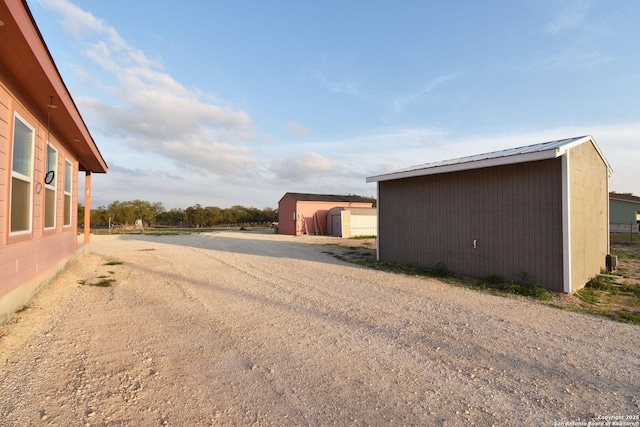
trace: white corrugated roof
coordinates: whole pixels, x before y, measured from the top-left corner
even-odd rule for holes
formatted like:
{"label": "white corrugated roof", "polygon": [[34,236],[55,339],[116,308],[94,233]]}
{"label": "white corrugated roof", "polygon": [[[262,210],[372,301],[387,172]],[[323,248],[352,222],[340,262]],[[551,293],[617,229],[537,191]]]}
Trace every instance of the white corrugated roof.
{"label": "white corrugated roof", "polygon": [[474,169],[554,158],[561,156],[570,148],[588,141],[592,143],[611,172],[611,168],[591,136],[587,135],[536,144],[454,159],[418,165],[397,171],[366,178],[366,182],[373,182],[428,175]]}
{"label": "white corrugated roof", "polygon": [[350,211],[352,215],[369,216],[373,216],[377,215],[377,208],[373,207],[334,207],[330,211]]}

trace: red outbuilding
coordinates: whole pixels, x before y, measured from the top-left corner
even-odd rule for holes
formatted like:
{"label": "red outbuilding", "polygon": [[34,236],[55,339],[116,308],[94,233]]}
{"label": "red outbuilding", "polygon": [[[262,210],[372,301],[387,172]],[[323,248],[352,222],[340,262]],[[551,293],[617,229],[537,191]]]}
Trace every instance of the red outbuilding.
{"label": "red outbuilding", "polygon": [[351,195],[332,195],[297,193],[285,193],[278,203],[278,217],[279,221],[278,228],[278,233],[298,236],[306,234],[317,235],[323,235],[327,234],[327,214],[330,209],[338,207],[354,207],[371,208],[373,204],[370,200],[359,196]]}

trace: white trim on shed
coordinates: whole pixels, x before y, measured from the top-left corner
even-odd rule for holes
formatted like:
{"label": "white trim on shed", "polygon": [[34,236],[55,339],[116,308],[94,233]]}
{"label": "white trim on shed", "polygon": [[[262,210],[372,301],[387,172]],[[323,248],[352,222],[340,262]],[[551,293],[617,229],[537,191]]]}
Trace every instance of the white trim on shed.
{"label": "white trim on shed", "polygon": [[454,159],[414,166],[394,172],[365,178],[367,183],[444,173],[453,172],[534,161],[561,157],[570,149],[587,141],[591,141],[611,174],[612,170],[592,136],[586,135],[510,149]]}

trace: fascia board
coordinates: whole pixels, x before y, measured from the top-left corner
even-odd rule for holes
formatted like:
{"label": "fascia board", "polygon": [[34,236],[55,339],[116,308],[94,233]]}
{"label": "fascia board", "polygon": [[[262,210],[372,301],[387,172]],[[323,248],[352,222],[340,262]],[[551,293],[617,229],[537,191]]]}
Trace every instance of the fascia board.
{"label": "fascia board", "polygon": [[454,172],[477,169],[485,168],[504,165],[521,163],[556,158],[563,154],[558,151],[560,150],[554,149],[510,156],[506,156],[464,163],[458,163],[435,167],[409,170],[369,177],[365,178],[367,183],[392,180]]}
{"label": "fascia board", "polygon": [[570,149],[586,142],[591,142],[591,143],[606,166],[608,171],[608,175],[611,176],[613,171],[607,160],[592,136],[589,135],[558,148],[560,151],[560,155],[562,155]]}

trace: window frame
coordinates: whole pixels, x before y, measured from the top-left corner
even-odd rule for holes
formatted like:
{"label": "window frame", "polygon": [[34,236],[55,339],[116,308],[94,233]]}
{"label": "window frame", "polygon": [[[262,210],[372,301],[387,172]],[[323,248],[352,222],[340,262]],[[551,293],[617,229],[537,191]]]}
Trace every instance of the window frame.
{"label": "window frame", "polygon": [[[42,217],[43,225],[43,230],[47,231],[55,229],[57,224],[57,189],[58,175],[57,177],[58,169],[58,162],[59,150],[48,140],[45,145],[44,175],[43,184],[44,191],[43,192],[43,213]],[[52,191],[54,195],[53,200],[53,224],[48,226],[47,225],[47,209],[50,209],[47,203],[47,190]],[[55,160],[53,166],[54,167],[52,180],[51,184],[47,184],[47,178],[50,171],[49,169],[49,148],[51,148],[55,155]]]}
{"label": "window frame", "polygon": [[[63,227],[71,227],[73,224],[73,185],[74,167],[73,163],[69,159],[65,159],[65,171],[63,191]],[[68,213],[69,223],[66,222],[67,216],[66,210],[68,209],[69,215]],[[69,188],[67,191],[67,181],[69,184]],[[69,201],[65,200],[68,195]]]}
{"label": "window frame", "polygon": [[[9,237],[29,235],[33,232],[34,175],[35,171],[35,152],[36,128],[29,123],[25,118],[16,111],[14,111],[11,133],[11,155],[9,192],[8,209],[8,232]],[[28,184],[28,194],[27,219],[28,227],[25,229],[14,231],[12,226],[14,211],[14,178]],[[15,170],[16,132],[16,126],[18,121],[23,125],[30,130],[31,135],[29,164],[28,169],[29,175],[25,175]]]}

